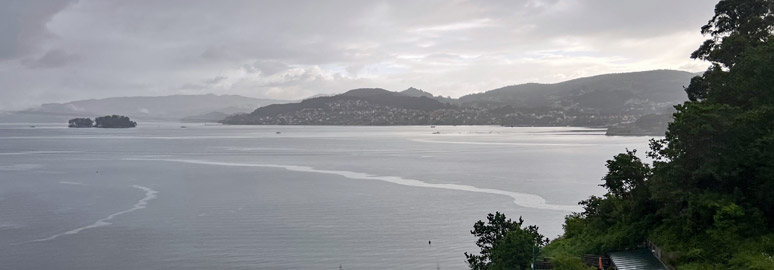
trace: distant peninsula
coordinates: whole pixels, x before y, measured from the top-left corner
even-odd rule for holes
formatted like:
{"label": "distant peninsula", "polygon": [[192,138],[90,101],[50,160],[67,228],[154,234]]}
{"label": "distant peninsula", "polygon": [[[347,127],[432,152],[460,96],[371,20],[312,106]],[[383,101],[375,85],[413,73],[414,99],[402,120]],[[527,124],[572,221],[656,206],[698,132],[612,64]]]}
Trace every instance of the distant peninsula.
{"label": "distant peninsula", "polygon": [[654,135],[663,136],[667,130],[669,123],[673,121],[672,114],[665,113],[667,114],[650,114],[639,117],[636,121],[629,123],[622,123],[613,125],[608,128],[606,135],[611,136],[650,136]]}
{"label": "distant peninsula", "polygon": [[235,114],[224,119],[221,123],[236,125],[485,125],[498,124],[497,119],[486,110],[479,108],[469,108],[442,102],[426,96],[411,96],[378,88],[364,88],[351,90],[343,94],[332,96],[310,98],[298,103],[278,104],[262,107],[249,114]]}
{"label": "distant peninsula", "polygon": [[395,92],[379,88],[364,88],[351,90],[338,95],[314,97],[297,103],[275,104],[258,108],[250,113],[232,114],[220,122],[231,125],[486,125],[517,126],[568,126],[607,127],[612,129],[607,135],[663,135],[675,105],[683,102],[687,99],[683,88],[696,74],[684,71],[666,70],[649,71],[600,75],[551,84],[540,84],[532,83],[509,86],[455,98],[437,96],[413,87],[403,91]]}
{"label": "distant peninsula", "polygon": [[107,115],[109,116],[96,117],[94,121],[89,118],[76,118],[68,120],[68,127],[73,128],[133,128],[137,126],[137,123],[133,121],[127,116],[113,115]]}

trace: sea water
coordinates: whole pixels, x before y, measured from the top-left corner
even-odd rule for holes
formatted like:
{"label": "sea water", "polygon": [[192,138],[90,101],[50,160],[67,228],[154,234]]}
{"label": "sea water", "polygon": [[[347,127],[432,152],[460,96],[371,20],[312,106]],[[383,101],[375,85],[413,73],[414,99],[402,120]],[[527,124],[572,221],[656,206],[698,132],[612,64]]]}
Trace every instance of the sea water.
{"label": "sea water", "polygon": [[59,125],[0,125],[0,269],[340,269],[466,269],[464,252],[476,252],[475,239],[469,232],[475,222],[496,211],[540,227],[540,232],[551,239],[560,235],[564,216],[581,209],[576,202],[604,192],[598,185],[605,172],[604,161],[628,148],[645,152],[649,137],[608,137],[603,130],[584,128],[511,128],[491,126],[334,127],[304,126],[221,126],[189,125],[184,129],[173,123],[143,123],[135,129],[69,129]]}

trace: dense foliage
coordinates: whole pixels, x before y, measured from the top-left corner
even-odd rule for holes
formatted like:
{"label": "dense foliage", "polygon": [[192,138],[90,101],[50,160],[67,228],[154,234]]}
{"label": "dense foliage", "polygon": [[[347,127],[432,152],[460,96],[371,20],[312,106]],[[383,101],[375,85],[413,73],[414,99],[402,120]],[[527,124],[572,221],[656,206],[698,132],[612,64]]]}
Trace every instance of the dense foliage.
{"label": "dense foliage", "polygon": [[636,246],[646,241],[652,241],[664,250],[666,262],[681,269],[774,269],[774,0],[724,0],[716,5],[715,15],[702,29],[702,33],[712,36],[692,54],[693,58],[708,60],[713,64],[702,76],[694,78],[686,89],[690,101],[678,106],[664,139],[651,141],[651,150],[648,154],[654,161],[652,166],[644,163],[631,150],[616,156],[606,164],[609,171],[603,179],[607,194],[582,201],[584,211],[567,217],[564,226],[565,234],[546,248],[553,254],[579,256],[585,253],[599,253]]}
{"label": "dense foliage", "polygon": [[475,243],[480,249],[479,255],[465,253],[470,268],[476,270],[482,270],[529,269],[540,249],[547,243],[547,239],[538,233],[538,227],[533,225],[525,227],[522,227],[524,221],[520,218],[516,222],[506,218],[504,214],[498,212],[487,215],[487,222],[479,221],[474,224],[474,229],[470,233],[479,238]]}
{"label": "dense foliage", "polygon": [[137,123],[133,121],[131,121],[129,117],[116,115],[108,115],[110,116],[97,117],[95,120],[95,127],[106,128],[131,128],[136,127]]}
{"label": "dense foliage", "polygon": [[94,123],[90,118],[73,118],[75,119],[70,119],[68,122],[68,127],[74,128],[89,127],[93,127]]}

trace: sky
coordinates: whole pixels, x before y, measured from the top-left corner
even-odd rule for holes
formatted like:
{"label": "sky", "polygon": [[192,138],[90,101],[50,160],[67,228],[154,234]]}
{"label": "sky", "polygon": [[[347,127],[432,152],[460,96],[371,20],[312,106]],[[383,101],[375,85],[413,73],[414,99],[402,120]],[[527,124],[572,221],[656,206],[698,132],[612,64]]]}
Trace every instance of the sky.
{"label": "sky", "polygon": [[299,99],[315,95],[340,93],[353,88],[378,87],[396,91],[414,87],[439,95],[455,97],[526,82],[550,83],[599,74],[664,69],[673,69],[695,72],[705,70],[708,63],[688,58],[704,39],[699,30],[713,15],[715,0],[659,0],[637,1],[593,0],[536,0],[468,1],[447,0],[375,1],[358,0],[348,1],[206,1],[184,0],[161,1],[51,0],[0,0],[0,111],[25,109],[45,103],[120,96],[154,96],[178,94],[232,94],[271,99]]}

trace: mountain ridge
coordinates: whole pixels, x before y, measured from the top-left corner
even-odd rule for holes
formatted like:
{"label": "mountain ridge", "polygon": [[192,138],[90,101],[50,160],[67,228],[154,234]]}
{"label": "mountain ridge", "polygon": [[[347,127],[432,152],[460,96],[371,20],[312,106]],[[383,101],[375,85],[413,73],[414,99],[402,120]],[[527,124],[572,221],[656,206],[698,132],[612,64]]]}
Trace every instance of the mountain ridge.
{"label": "mountain ridge", "polygon": [[[674,106],[688,99],[682,88],[697,74],[683,71],[667,70],[648,71],[606,74],[580,78],[552,84],[531,83],[507,86],[461,97],[457,99],[445,98],[413,87],[399,92],[390,91],[380,88],[365,88],[353,89],[338,95],[306,99],[302,102],[265,106],[247,114],[236,115],[226,119],[223,123],[230,124],[360,125],[464,124],[495,124],[508,126],[608,126],[633,122],[644,115],[663,114]],[[368,121],[364,115],[380,119],[379,121]],[[349,115],[347,119],[341,115]]]}

